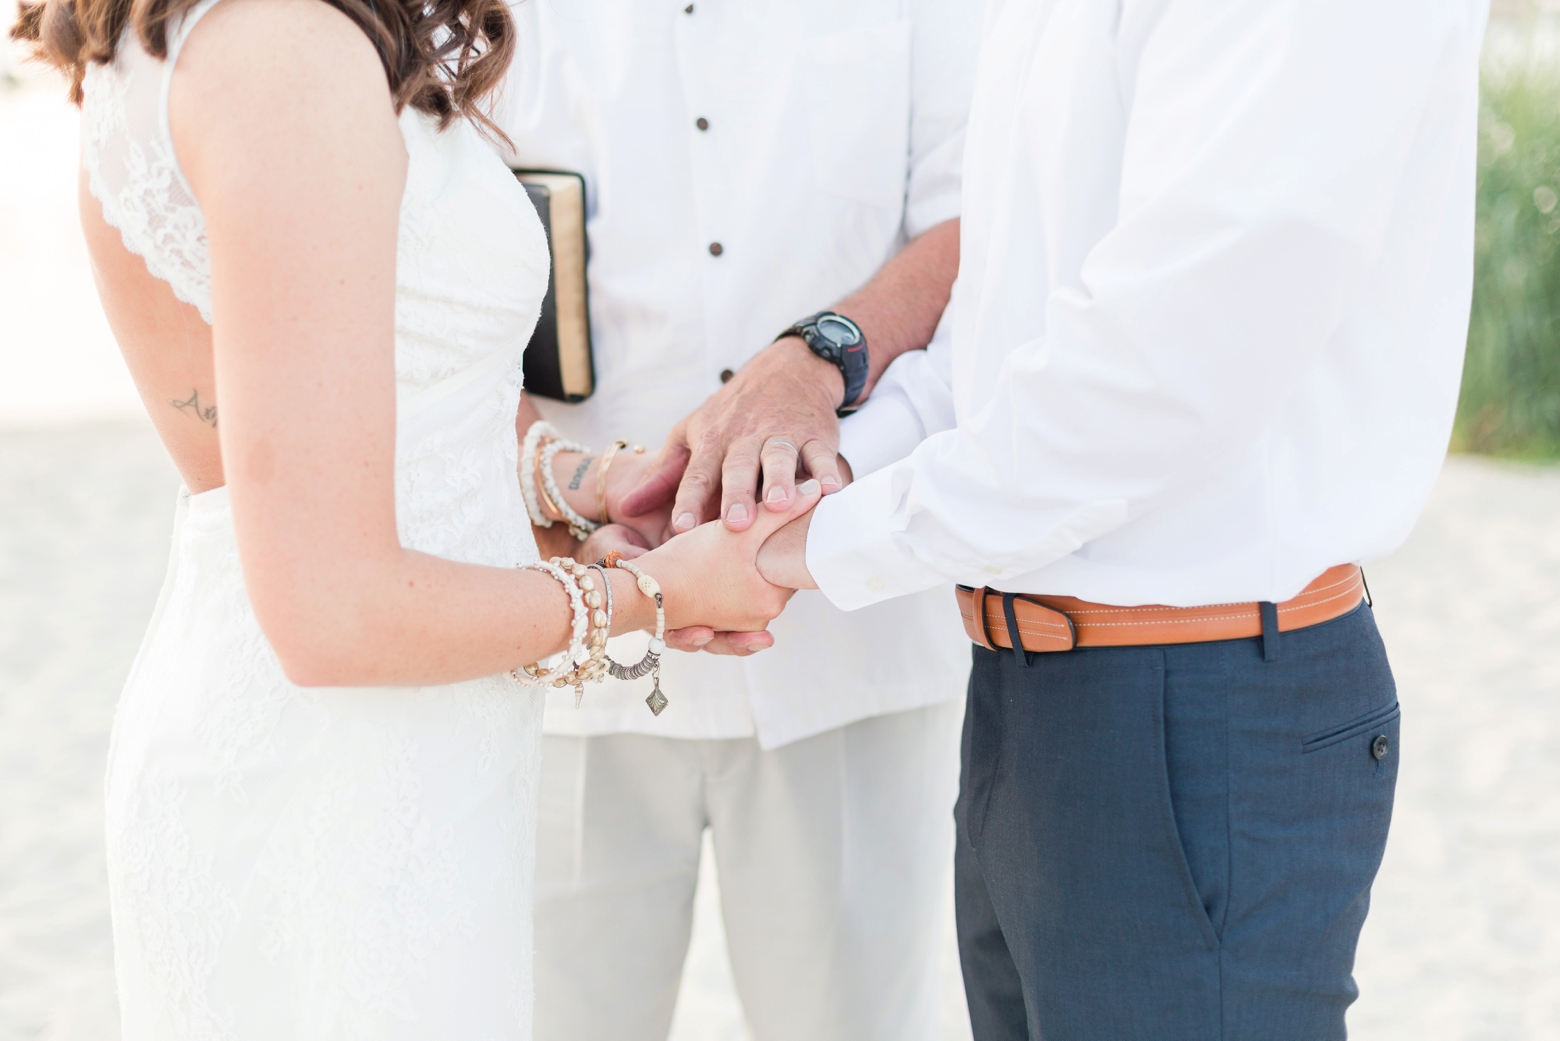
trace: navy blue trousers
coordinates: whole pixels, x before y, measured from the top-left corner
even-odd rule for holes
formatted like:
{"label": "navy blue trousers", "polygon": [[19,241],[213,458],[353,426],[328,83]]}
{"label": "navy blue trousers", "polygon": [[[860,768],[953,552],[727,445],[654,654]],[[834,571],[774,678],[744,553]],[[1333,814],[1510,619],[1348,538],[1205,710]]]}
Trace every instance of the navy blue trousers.
{"label": "navy blue trousers", "polygon": [[975,1041],[1333,1041],[1345,1038],[1344,1011],[1358,994],[1351,975],[1355,948],[1387,837],[1397,770],[1399,713],[1392,676],[1370,609],[1364,605],[1344,618],[1277,637],[1176,646],[1088,649],[1037,655],[1026,668],[1012,653],[975,649],[963,739],[955,885],[960,951]]}

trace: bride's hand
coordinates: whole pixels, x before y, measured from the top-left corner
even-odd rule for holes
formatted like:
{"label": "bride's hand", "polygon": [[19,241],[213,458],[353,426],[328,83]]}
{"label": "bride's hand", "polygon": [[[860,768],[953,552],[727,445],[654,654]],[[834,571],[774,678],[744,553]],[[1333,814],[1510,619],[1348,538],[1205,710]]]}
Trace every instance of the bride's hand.
{"label": "bride's hand", "polygon": [[625,559],[633,560],[649,551],[650,546],[641,533],[632,528],[613,523],[600,527],[578,546],[577,550],[569,554],[582,563],[589,563],[604,559],[608,553],[616,551]]}
{"label": "bride's hand", "polygon": [[749,656],[773,646],[775,641],[772,634],[764,630],[753,632],[718,632],[707,626],[696,626],[667,632],[666,644],[673,649],[690,653],[701,652],[722,656]]}
{"label": "bride's hand", "polygon": [[755,562],[760,548],[769,536],[790,521],[808,512],[820,500],[820,482],[811,480],[799,486],[792,508],[785,512],[760,511],[758,519],[745,532],[733,533],[719,522],[710,522],[675,538],[634,561],[655,578],[662,589],[668,630],[698,626],[726,632],[758,633],[781,612],[794,591],[768,583],[758,572]]}
{"label": "bride's hand", "polygon": [[606,489],[606,504],[609,518],[613,523],[630,529],[643,539],[647,547],[659,546],[672,534],[670,527],[671,506],[669,502],[660,508],[630,518],[622,510],[622,502],[642,481],[651,468],[653,457],[647,454],[619,450],[609,470]]}

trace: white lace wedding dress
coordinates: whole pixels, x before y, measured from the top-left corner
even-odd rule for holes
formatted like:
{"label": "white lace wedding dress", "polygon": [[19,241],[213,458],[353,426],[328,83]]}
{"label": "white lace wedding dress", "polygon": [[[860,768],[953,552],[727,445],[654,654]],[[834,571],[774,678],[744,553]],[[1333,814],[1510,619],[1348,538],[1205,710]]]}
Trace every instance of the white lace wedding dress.
{"label": "white lace wedding dress", "polygon": [[[242,577],[225,488],[180,498],[168,578],[119,705],[107,777],[108,858],[124,1041],[195,1039],[296,1041],[524,1039],[530,1037],[533,838],[542,702],[506,677],[416,689],[302,689],[287,682],[253,614]],[[524,193],[490,146],[464,121],[440,133],[432,120],[408,109],[400,119],[409,165],[399,224],[395,360],[398,382],[396,497],[401,540],[409,547],[457,560],[509,567],[537,556],[517,482],[514,421],[520,390],[519,361],[546,289],[548,258],[543,231]],[[214,0],[206,0],[170,33],[170,60],[155,61],[128,35],[113,66],[92,69],[85,84],[83,162],[106,218],[152,271],[210,321],[210,270],[203,218],[179,170],[167,127],[168,84],[179,46]]]}

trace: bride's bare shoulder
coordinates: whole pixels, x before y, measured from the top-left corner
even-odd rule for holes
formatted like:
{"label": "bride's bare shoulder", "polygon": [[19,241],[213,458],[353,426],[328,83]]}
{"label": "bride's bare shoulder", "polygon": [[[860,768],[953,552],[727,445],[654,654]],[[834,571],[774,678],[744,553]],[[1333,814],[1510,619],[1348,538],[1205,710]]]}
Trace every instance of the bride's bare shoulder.
{"label": "bride's bare shoulder", "polygon": [[271,136],[268,130],[298,138],[352,131],[356,127],[394,125],[394,108],[383,64],[365,32],[337,8],[320,0],[221,0],[195,25],[178,56],[169,97],[170,120],[181,159],[200,142],[260,134],[258,141]]}

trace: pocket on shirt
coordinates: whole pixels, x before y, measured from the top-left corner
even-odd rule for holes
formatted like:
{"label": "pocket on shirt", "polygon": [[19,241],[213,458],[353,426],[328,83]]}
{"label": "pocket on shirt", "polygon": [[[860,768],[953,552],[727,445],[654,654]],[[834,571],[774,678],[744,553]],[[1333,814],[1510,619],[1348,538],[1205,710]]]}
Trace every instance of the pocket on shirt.
{"label": "pocket on shirt", "polygon": [[815,183],[821,191],[869,205],[892,209],[902,208],[905,196],[908,164],[910,105],[910,25],[901,20],[810,37],[803,41],[798,69],[803,81]]}

